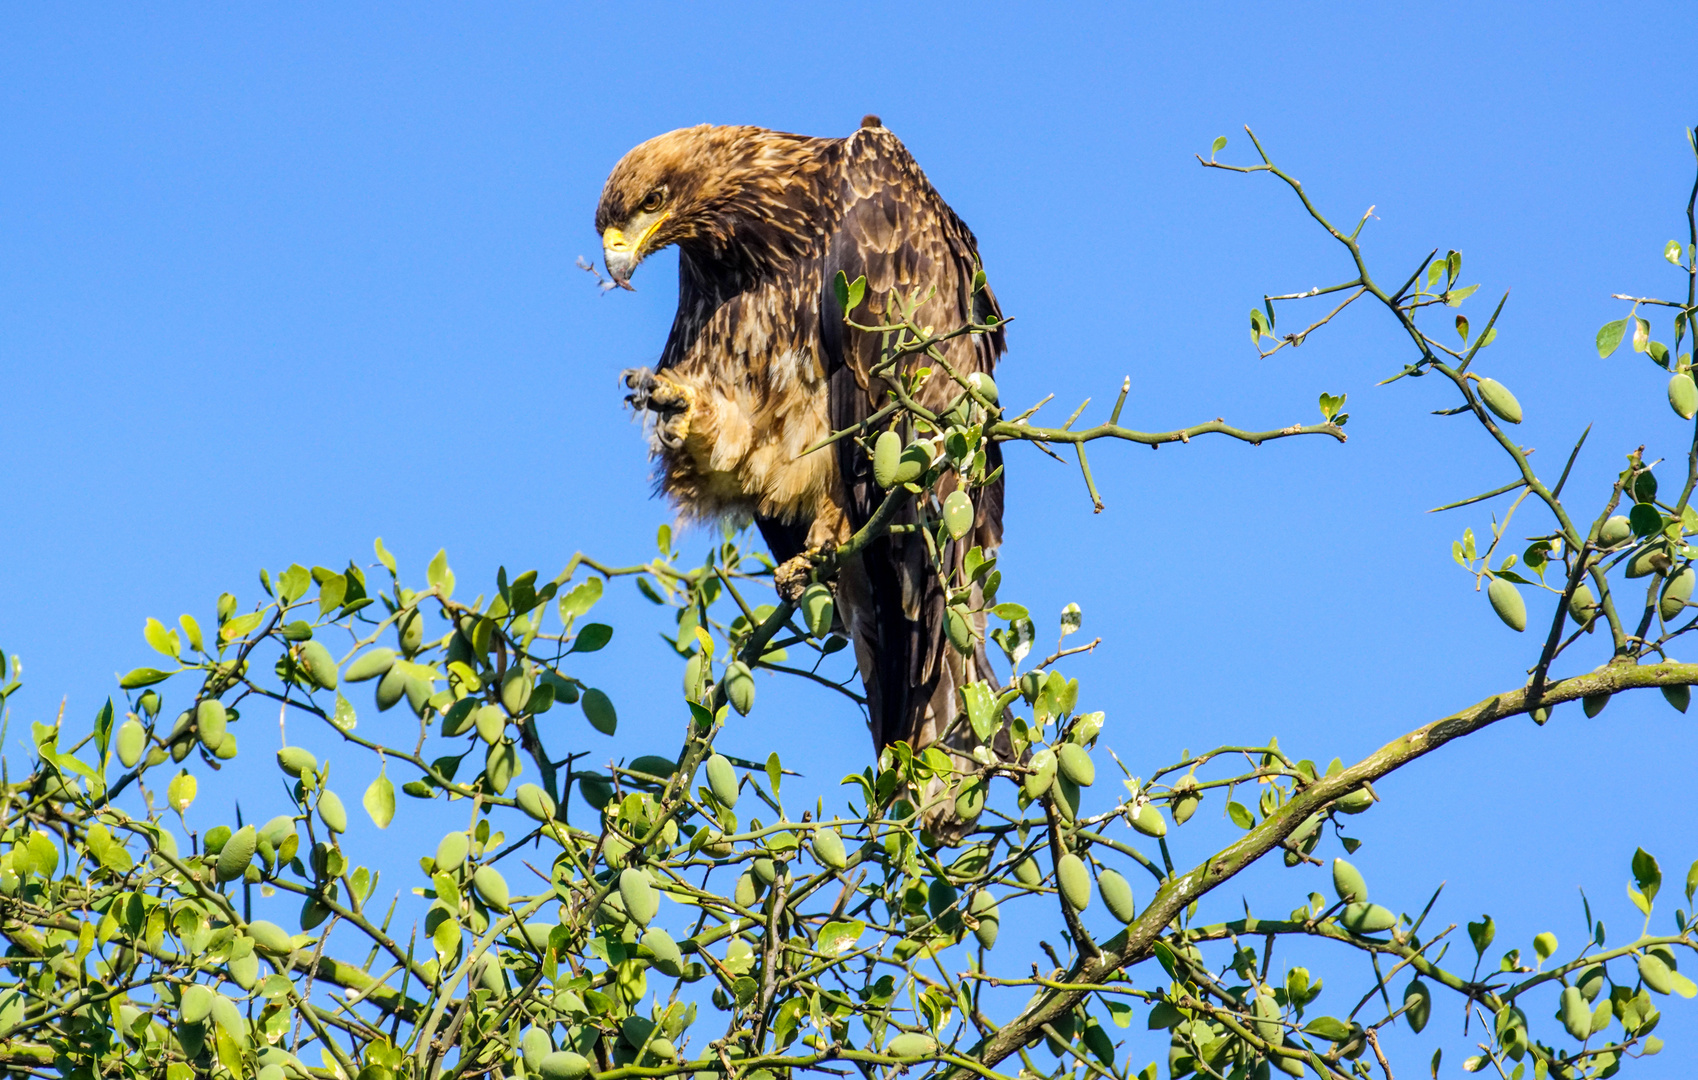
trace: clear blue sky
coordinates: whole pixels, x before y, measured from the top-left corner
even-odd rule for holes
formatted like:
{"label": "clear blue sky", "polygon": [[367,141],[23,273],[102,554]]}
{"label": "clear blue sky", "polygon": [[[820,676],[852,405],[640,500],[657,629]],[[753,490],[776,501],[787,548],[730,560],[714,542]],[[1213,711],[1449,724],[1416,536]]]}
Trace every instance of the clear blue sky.
{"label": "clear blue sky", "polygon": [[[616,373],[658,355],[675,301],[670,258],[644,266],[635,293],[600,296],[573,258],[599,254],[591,216],[606,171],[636,141],[702,120],[840,135],[877,111],[978,234],[991,279],[1015,324],[1000,385],[1014,403],[1055,392],[1057,418],[1089,395],[1100,413],[1129,374],[1128,422],[1155,430],[1219,416],[1252,428],[1313,420],[1318,392],[1348,392],[1351,441],[1099,450],[1094,463],[1108,509],[1092,516],[1075,472],[1026,449],[1010,453],[1005,595],[1047,614],[1076,599],[1103,647],[1074,670],[1110,722],[1105,740],[1141,775],[1187,748],[1267,738],[1316,760],[1359,756],[1406,729],[1517,683],[1538,643],[1501,627],[1448,554],[1450,542],[1487,511],[1422,512],[1508,480],[1508,469],[1467,421],[1427,415],[1453,403],[1434,379],[1373,387],[1407,357],[1383,314],[1354,310],[1302,348],[1259,363],[1245,338],[1245,312],[1261,295],[1342,281],[1350,268],[1272,181],[1204,172],[1191,155],[1227,133],[1225,159],[1246,161],[1245,122],[1341,221],[1377,206],[1365,247],[1382,280],[1400,280],[1431,247],[1461,249],[1477,324],[1502,289],[1515,289],[1481,370],[1511,385],[1529,414],[1519,433],[1553,474],[1582,426],[1597,423],[1569,490],[1586,511],[1634,445],[1678,457],[1684,435],[1643,357],[1596,358],[1592,333],[1624,310],[1610,292],[1673,293],[1678,275],[1660,260],[1692,181],[1689,6],[1465,5],[1374,13],[1365,5],[938,6],[337,6],[263,10],[16,7],[0,40],[0,646],[25,657],[27,690],[14,700],[8,752],[65,697],[79,727],[115,687],[111,674],[147,662],[143,618],[210,613],[220,590],[255,600],[257,567],[367,560],[379,534],[416,576],[443,545],[469,592],[487,588],[497,565],[555,573],[577,548],[617,562],[645,558],[667,509],[650,497],[642,441],[621,407]],[[1569,946],[1580,940],[1579,885],[1620,940],[1637,921],[1622,893],[1635,844],[1660,856],[1673,894],[1698,850],[1689,829],[1695,720],[1643,694],[1589,722],[1567,707],[1546,730],[1511,721],[1381,784],[1387,802],[1354,828],[1375,899],[1414,910],[1441,880],[1443,921],[1496,914],[1501,950],[1550,928]],[[860,721],[822,693],[763,684],[760,709],[725,741],[747,753],[772,744],[831,800],[836,778],[870,754]],[[672,680],[642,678],[657,653],[654,612],[622,586],[606,601],[622,632],[582,673],[614,694],[625,720],[610,754],[670,750],[677,721]],[[1264,913],[1289,911],[1324,876],[1270,871],[1225,891],[1222,916],[1246,893]],[[1640,1074],[1689,1074],[1698,1063],[1698,1013],[1671,1002],[1666,1057]],[[201,789],[263,821],[283,800],[240,770]],[[1420,1069],[1437,1037],[1460,1055],[1459,1010],[1447,1000],[1404,1071]],[[1228,832],[1215,800],[1198,817],[1189,856]],[[394,828],[432,839],[446,826],[418,814]],[[244,745],[270,746],[265,729],[243,725]]]}

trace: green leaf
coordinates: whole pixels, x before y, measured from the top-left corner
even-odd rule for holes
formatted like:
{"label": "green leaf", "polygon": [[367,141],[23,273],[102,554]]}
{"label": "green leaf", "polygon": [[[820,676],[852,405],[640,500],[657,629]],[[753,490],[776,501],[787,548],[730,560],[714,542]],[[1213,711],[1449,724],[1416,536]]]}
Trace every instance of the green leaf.
{"label": "green leaf", "polygon": [[996,617],[1012,622],[1030,617],[1028,609],[1018,603],[1006,602],[995,606],[992,610]]}
{"label": "green leaf", "polygon": [[1463,343],[1466,344],[1469,338],[1470,330],[1469,320],[1463,315],[1458,314],[1455,318],[1455,323],[1456,329]]}
{"label": "green leaf", "polygon": [[1635,881],[1647,902],[1654,902],[1662,881],[1662,874],[1656,859],[1639,847],[1633,856],[1631,866]]}
{"label": "green leaf", "polygon": [[1467,924],[1468,933],[1479,957],[1483,955],[1484,951],[1489,948],[1495,936],[1495,921],[1488,915],[1483,915],[1481,923],[1471,922]]}
{"label": "green leaf", "polygon": [[765,764],[765,770],[772,790],[775,795],[779,792],[782,776],[782,766],[777,752],[771,752]]}
{"label": "green leaf", "polygon": [[259,626],[266,616],[262,610],[233,617],[226,621],[220,629],[220,637],[226,642],[231,642],[242,638]]}
{"label": "green leaf", "polygon": [[1211,145],[1211,157],[1225,148],[1228,143],[1227,137],[1223,135],[1215,138]]}
{"label": "green leaf", "polygon": [[159,620],[149,617],[144,623],[144,637],[148,644],[156,651],[174,660],[178,659],[180,654],[180,644],[177,634],[173,631],[167,630]]}
{"label": "green leaf", "polygon": [[387,828],[394,816],[396,800],[394,786],[385,773],[382,773],[369,785],[364,794],[362,804],[378,828],[383,829]]}
{"label": "green leaf", "polygon": [[1632,338],[1634,350],[1638,352],[1647,352],[1649,344],[1649,322],[1641,317],[1632,316],[1633,332]]}
{"label": "green leaf", "polygon": [[1465,287],[1449,290],[1446,296],[1446,304],[1453,307],[1458,306],[1480,288],[1479,283]]}
{"label": "green leaf", "polygon": [[1227,812],[1230,819],[1241,828],[1248,830],[1254,826],[1255,822],[1253,815],[1246,807],[1235,801],[1228,801],[1227,806]]}
{"label": "green leaf", "polygon": [[374,551],[381,564],[394,576],[397,570],[397,566],[395,558],[385,547],[381,537],[377,537],[374,542]]}
{"label": "green leaf", "polygon": [[191,648],[197,651],[204,651],[204,639],[198,621],[188,614],[184,614],[179,617],[179,624]]}
{"label": "green leaf", "polygon": [[1642,538],[1651,536],[1659,532],[1663,525],[1662,515],[1652,503],[1641,502],[1634,505],[1629,514],[1629,522],[1635,534]]}
{"label": "green leaf", "polygon": [[840,309],[846,313],[849,309],[848,304],[849,295],[848,288],[848,280],[845,272],[840,270],[833,278],[833,286],[834,294]]}
{"label": "green leaf", "polygon": [[1082,611],[1077,603],[1070,603],[1063,608],[1060,618],[1060,633],[1062,638],[1078,631],[1082,624]]}
{"label": "green leaf", "polygon": [[1669,240],[1665,246],[1664,253],[1664,258],[1672,264],[1679,265],[1681,256],[1681,246],[1678,240]]}
{"label": "green leaf", "polygon": [[828,957],[836,957],[852,949],[859,938],[865,932],[866,924],[860,920],[852,921],[830,921],[820,931],[816,944],[816,951]]}
{"label": "green leaf", "polygon": [[1607,358],[1618,348],[1626,327],[1626,319],[1620,319],[1604,324],[1597,333],[1596,340],[1596,346],[1600,358]]}
{"label": "green leaf", "polygon": [[310,571],[298,564],[293,564],[277,577],[278,598],[286,605],[304,596],[311,583]]}
{"label": "green leaf", "polygon": [[455,580],[453,571],[449,568],[445,549],[440,549],[427,566],[427,580],[432,587],[436,588],[442,597],[447,598],[452,596]]}
{"label": "green leaf", "polygon": [[580,700],[580,704],[586,718],[597,731],[610,736],[616,732],[617,718],[615,707],[607,695],[599,689],[590,688],[585,690]]}
{"label": "green leaf", "polygon": [[583,626],[573,641],[568,653],[588,653],[598,651],[610,642],[614,632],[611,626],[599,623],[588,623]]}
{"label": "green leaf", "polygon": [[604,588],[601,578],[590,578],[569,590],[559,600],[559,610],[563,622],[568,622],[586,613],[602,596]]}
{"label": "green leaf", "polygon": [[1351,1034],[1350,1026],[1334,1017],[1323,1016],[1315,1019],[1304,1026],[1303,1032],[1334,1042],[1340,1042],[1349,1038]]}
{"label": "green leaf", "polygon": [[125,674],[120,680],[120,686],[124,689],[139,689],[165,681],[172,673],[162,671],[149,667],[138,667]]}

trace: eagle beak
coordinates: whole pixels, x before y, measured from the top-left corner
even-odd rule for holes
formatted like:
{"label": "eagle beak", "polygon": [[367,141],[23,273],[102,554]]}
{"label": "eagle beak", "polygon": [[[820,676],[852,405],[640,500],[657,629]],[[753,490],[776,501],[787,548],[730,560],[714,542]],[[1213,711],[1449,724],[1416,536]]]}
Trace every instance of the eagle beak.
{"label": "eagle beak", "polygon": [[604,261],[610,276],[614,283],[628,291],[635,291],[628,279],[640,260],[637,249],[619,228],[608,228],[603,235]]}
{"label": "eagle beak", "polygon": [[629,283],[629,278],[648,250],[650,240],[671,215],[670,211],[661,214],[645,215],[626,223],[634,227],[641,226],[634,239],[617,227],[611,227],[603,231],[604,261],[614,282],[628,291],[636,291]]}

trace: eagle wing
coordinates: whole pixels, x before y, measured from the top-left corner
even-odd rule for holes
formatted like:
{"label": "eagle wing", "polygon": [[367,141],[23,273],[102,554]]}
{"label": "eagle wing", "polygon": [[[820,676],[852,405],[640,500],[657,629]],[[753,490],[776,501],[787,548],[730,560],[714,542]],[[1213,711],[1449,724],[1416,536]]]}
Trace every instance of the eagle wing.
{"label": "eagle wing", "polygon": [[[832,284],[838,272],[867,279],[864,300],[853,316],[864,325],[882,322],[896,291],[935,290],[917,313],[918,324],[949,328],[1001,316],[990,288],[971,288],[980,265],[974,235],[941,198],[901,142],[883,127],[864,127],[843,142],[840,217],[825,250],[820,303],[822,342],[828,378],[830,427],[839,431],[863,421],[887,401],[887,389],[871,372],[880,358],[881,336],[847,328]],[[854,641],[868,700],[869,721],[876,747],[903,739],[920,748],[943,739],[957,710],[956,688],[991,673],[984,653],[982,617],[975,655],[964,657],[951,647],[945,635],[946,594],[930,564],[923,538],[906,533],[880,538],[865,549],[857,566],[843,567],[838,586],[839,606]],[[867,522],[886,494],[873,480],[870,462],[852,439],[835,443],[845,519],[856,530]],[[941,552],[945,567],[954,569],[974,544],[992,552],[1001,539],[1003,487],[1001,478],[976,494],[975,528]],[[1005,345],[999,332],[961,336],[946,344],[946,356],[960,374],[991,373]],[[918,400],[928,408],[942,409],[959,391],[941,371],[923,387]],[[1000,449],[988,447],[992,470],[1000,463]],[[940,495],[954,486],[946,477]]]}

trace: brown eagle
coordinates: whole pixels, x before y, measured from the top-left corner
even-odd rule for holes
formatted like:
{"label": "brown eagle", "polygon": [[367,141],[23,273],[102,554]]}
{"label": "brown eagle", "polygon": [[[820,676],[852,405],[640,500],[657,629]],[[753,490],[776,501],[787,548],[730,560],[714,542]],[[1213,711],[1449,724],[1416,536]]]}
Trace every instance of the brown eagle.
{"label": "brown eagle", "polygon": [[[632,149],[612,170],[594,219],[610,276],[623,288],[644,256],[672,244],[679,248],[679,297],[675,321],[656,368],[626,372],[632,404],[653,413],[651,445],[659,464],[658,484],[686,519],[753,518],[779,564],[846,538],[867,522],[883,498],[864,450],[848,437],[808,455],[803,452],[826,436],[861,422],[889,401],[885,384],[869,372],[881,358],[881,335],[848,328],[833,285],[836,274],[866,278],[865,300],[853,316],[863,326],[882,322],[894,292],[930,291],[914,322],[941,329],[1002,320],[989,287],[973,288],[980,265],[974,235],[938,194],[904,146],[874,115],[848,138],[815,138],[747,126],[696,126],[660,135]],[[957,687],[991,674],[984,652],[982,615],[974,654],[963,657],[945,639],[946,596],[921,536],[909,532],[880,538],[839,571],[835,587],[838,611],[854,645],[876,747],[904,739],[917,749],[939,742],[960,755],[975,744],[969,724],[954,722],[961,710]],[[940,554],[951,570],[975,544],[990,554],[1000,542],[1003,488],[1000,478],[978,493],[973,530]],[[1001,331],[954,337],[943,348],[959,373],[991,373],[1004,345]],[[939,371],[917,395],[921,404],[940,412],[960,389]],[[990,445],[991,469],[1000,462],[1000,450]]]}

